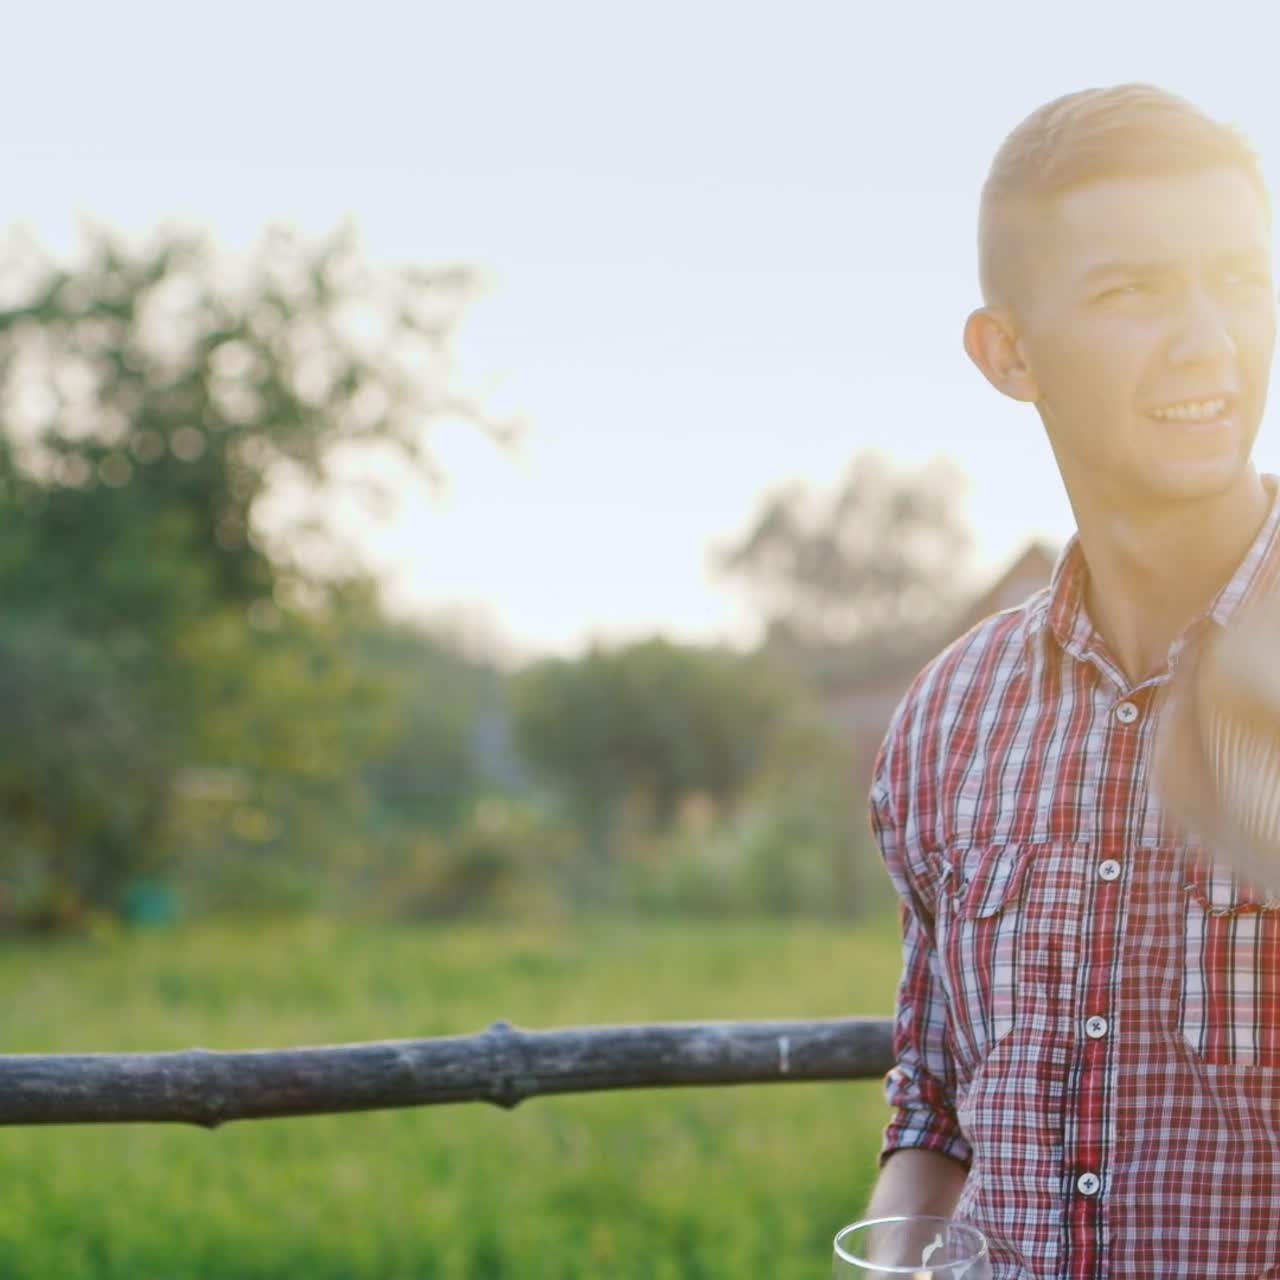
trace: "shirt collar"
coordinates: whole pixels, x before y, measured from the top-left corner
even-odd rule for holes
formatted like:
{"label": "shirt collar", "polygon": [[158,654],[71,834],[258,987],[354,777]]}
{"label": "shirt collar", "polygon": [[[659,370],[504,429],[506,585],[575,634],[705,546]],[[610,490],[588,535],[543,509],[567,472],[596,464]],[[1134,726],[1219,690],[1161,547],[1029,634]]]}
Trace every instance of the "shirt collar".
{"label": "shirt collar", "polygon": [[1280,548],[1280,486],[1275,475],[1263,475],[1262,480],[1272,497],[1272,504],[1268,515],[1257,535],[1233,575],[1218,593],[1208,611],[1208,616],[1218,625],[1226,627],[1240,608],[1277,569],[1277,552]]}
{"label": "shirt collar", "polygon": [[[1084,606],[1088,569],[1077,533],[1073,534],[1059,554],[1047,589],[1034,600],[1027,619],[1028,637],[1048,631],[1066,653],[1081,659],[1087,658],[1092,650],[1095,633]],[[1219,626],[1226,627],[1264,579],[1280,571],[1280,482],[1275,475],[1264,474],[1261,479],[1272,499],[1269,514],[1236,569],[1214,598],[1204,616]]]}

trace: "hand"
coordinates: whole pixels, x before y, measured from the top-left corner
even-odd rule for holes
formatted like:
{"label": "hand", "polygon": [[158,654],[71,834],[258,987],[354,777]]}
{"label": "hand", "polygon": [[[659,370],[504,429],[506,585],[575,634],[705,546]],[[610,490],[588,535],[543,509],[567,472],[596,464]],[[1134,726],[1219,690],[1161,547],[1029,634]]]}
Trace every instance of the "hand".
{"label": "hand", "polygon": [[1153,788],[1169,816],[1200,839],[1213,859],[1228,864],[1254,885],[1280,893],[1280,593],[1272,592],[1249,605],[1225,632],[1211,625],[1197,651],[1186,655],[1171,682],[1158,727],[1152,778]]}

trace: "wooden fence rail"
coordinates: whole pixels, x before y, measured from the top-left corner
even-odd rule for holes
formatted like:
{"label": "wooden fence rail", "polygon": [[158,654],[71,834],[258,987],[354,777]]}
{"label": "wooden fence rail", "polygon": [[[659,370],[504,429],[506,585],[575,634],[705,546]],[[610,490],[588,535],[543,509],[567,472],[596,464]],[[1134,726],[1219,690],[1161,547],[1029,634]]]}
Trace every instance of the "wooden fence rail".
{"label": "wooden fence rail", "polygon": [[755,1021],[594,1026],[532,1031],[501,1021],[474,1035],[271,1050],[220,1052],[201,1049],[151,1054],[0,1055],[0,1125],[112,1122],[184,1122],[212,1128],[231,1120],[355,1111],[481,1100],[507,1108],[539,1095],[632,1088],[857,1079],[881,1076],[892,1067],[890,1020],[849,1018],[811,1021]]}

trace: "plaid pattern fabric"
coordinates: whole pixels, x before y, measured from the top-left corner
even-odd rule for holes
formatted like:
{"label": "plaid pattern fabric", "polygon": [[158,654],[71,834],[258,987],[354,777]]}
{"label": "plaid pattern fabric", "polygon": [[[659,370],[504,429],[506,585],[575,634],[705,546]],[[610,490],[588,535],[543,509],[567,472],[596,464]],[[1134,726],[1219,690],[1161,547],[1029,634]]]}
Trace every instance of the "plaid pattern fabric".
{"label": "plaid pattern fabric", "polygon": [[870,799],[870,819],[901,902],[904,956],[895,1023],[896,1066],[885,1082],[893,1116],[885,1132],[882,1159],[904,1146],[934,1150],[971,1167],[956,1215],[984,1230],[991,1243],[996,1280],[1167,1280],[1260,1280],[1280,1277],[1280,901],[1245,884],[1163,816],[1147,782],[1155,725],[1171,672],[1209,626],[1223,626],[1280,559],[1280,508],[1275,477],[1266,478],[1274,502],[1266,525],[1208,611],[1173,643],[1166,667],[1134,687],[1111,660],[1082,607],[1086,568],[1075,538],[1064,548],[1048,588],[973,628],[922,671],[896,711],[879,756]]}

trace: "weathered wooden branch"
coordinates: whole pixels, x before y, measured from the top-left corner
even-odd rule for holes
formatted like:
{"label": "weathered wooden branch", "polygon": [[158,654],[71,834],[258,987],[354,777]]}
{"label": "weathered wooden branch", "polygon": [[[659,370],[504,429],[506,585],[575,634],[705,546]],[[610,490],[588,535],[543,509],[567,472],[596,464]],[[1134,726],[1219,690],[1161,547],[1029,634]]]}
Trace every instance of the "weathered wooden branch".
{"label": "weathered wooden branch", "polygon": [[854,1079],[880,1076],[891,1067],[891,1025],[887,1020],[850,1018],[813,1021],[642,1024],[527,1031],[500,1020],[482,1032],[464,1036],[255,1051],[217,1052],[200,1049],[152,1054],[0,1055],[0,1125],[105,1122],[185,1122],[212,1128],[231,1120],[393,1108],[463,1101],[487,1101],[506,1108],[537,1095],[649,1087]]}

